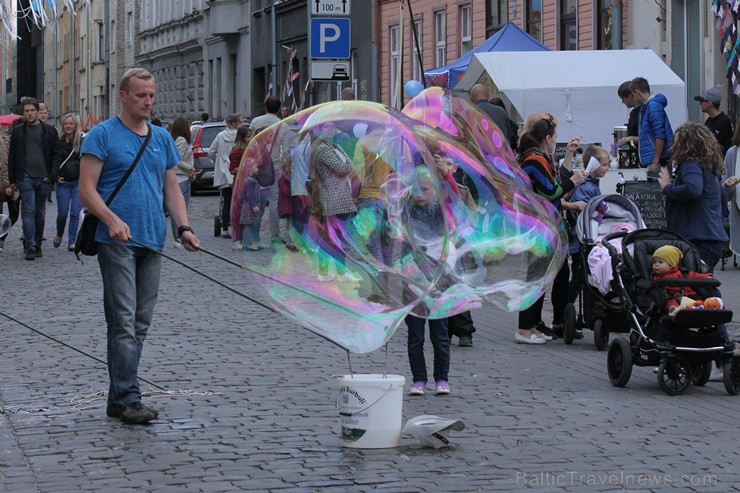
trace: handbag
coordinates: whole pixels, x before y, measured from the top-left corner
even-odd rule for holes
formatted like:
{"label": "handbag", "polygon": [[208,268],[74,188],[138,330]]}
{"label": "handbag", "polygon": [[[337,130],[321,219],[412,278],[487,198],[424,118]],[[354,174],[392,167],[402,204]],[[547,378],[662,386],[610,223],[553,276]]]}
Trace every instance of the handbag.
{"label": "handbag", "polygon": [[[74,252],[78,259],[80,254],[87,256],[95,256],[97,253],[97,244],[95,237],[98,225],[100,221],[99,218],[85,209],[76,238]],[[110,206],[110,204],[125,182],[129,177],[138,163],[151,137],[152,132],[151,127],[147,124],[148,130],[147,134],[134,160],[109,197],[106,202],[106,206]]]}

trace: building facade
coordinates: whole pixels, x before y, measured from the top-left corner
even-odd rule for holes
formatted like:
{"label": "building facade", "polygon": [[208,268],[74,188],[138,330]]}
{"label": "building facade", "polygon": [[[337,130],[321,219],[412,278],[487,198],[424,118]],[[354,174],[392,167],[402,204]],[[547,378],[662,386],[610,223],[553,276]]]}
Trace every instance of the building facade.
{"label": "building facade", "polygon": [[204,76],[206,80],[205,108],[213,119],[222,119],[232,113],[239,113],[245,116],[251,115],[252,108],[252,91],[251,80],[249,76],[251,63],[250,38],[251,13],[254,1],[246,0],[208,0],[205,15],[206,28],[205,41]]}
{"label": "building facade", "polygon": [[[402,84],[409,79],[421,80],[423,69],[439,67],[459,58],[510,21],[514,23],[553,50],[650,49],[654,50],[686,83],[688,96],[700,94],[703,89],[719,84],[727,84],[726,63],[721,55],[719,38],[711,10],[712,0],[440,0],[436,2],[414,0],[401,12],[398,0],[380,0],[380,16],[378,25],[380,44],[380,102],[397,105],[403,102]],[[688,109],[691,120],[702,119],[697,105],[689,98]],[[412,16],[417,27],[418,50],[410,20]],[[416,54],[421,51],[421,64]]]}
{"label": "building facade", "polygon": [[139,34],[136,39],[133,51],[137,65],[147,69],[155,76],[157,83],[155,115],[164,121],[171,121],[178,116],[185,116],[191,119],[198,119],[201,112],[210,110],[207,103],[206,88],[210,86],[206,81],[206,9],[207,5],[205,0],[141,0],[141,10],[126,13],[127,25],[130,14],[133,18],[134,26],[140,26]]}
{"label": "building facade", "polygon": [[374,29],[377,6],[375,2],[359,1],[352,2],[350,20],[351,24],[350,41],[349,80],[340,82],[324,81],[311,81],[309,71],[309,19],[308,2],[304,0],[253,0],[251,40],[252,64],[251,70],[253,115],[264,113],[264,100],[268,94],[279,95],[285,104],[293,111],[315,104],[339,99],[343,87],[353,87],[359,100],[376,100],[378,91],[377,78],[378,69],[377,42]]}

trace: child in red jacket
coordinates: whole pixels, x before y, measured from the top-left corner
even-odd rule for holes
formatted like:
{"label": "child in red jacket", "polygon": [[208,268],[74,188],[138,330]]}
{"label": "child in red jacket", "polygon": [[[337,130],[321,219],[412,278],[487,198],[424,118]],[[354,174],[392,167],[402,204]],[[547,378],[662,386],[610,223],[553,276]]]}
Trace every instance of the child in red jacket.
{"label": "child in red jacket", "polygon": [[[683,255],[680,249],[674,246],[665,245],[655,250],[653,257],[652,279],[680,278],[707,278],[712,277],[711,274],[703,274],[695,272],[687,272],[685,276],[679,269],[678,266]],[[665,288],[669,299],[665,306],[665,310],[672,316],[679,309],[681,298],[685,296],[694,299],[694,301],[702,301],[695,298],[697,294],[691,287],[666,286]]]}

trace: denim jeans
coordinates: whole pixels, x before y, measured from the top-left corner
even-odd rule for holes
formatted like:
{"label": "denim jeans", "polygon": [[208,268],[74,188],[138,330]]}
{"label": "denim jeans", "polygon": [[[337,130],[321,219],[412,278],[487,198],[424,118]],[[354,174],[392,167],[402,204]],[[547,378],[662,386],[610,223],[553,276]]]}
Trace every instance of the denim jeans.
{"label": "denim jeans", "polygon": [[[424,353],[425,324],[427,320],[409,315],[404,319],[408,328],[408,355],[412,374],[413,382],[428,382]],[[449,341],[447,319],[428,320],[430,336],[432,342],[434,355],[434,371],[433,376],[435,381],[448,380],[450,357],[450,339]]]}
{"label": "denim jeans", "polygon": [[[186,180],[178,183],[180,190],[183,194],[186,206],[186,212],[189,205],[190,189],[190,180]],[[174,218],[170,212],[171,228],[172,234],[174,238],[178,238],[178,225],[175,223]]]}
{"label": "denim jeans", "polygon": [[68,245],[75,244],[81,207],[81,203],[78,193],[78,180],[66,181],[62,183],[57,183],[56,190],[58,214],[56,223],[57,227],[56,233],[58,237],[63,237],[68,215],[69,217]]}
{"label": "denim jeans", "polygon": [[101,242],[98,246],[98,258],[103,283],[104,309],[107,326],[107,345],[108,367],[110,382],[108,403],[123,407],[141,399],[137,373],[144,340],[151,322],[158,294],[161,256],[149,250]]}
{"label": "denim jeans", "polygon": [[36,248],[40,248],[43,236],[45,224],[46,204],[51,192],[51,183],[48,182],[41,178],[32,178],[25,176],[17,181],[17,186],[20,193],[21,203],[21,213],[24,236],[27,250],[32,250]]}

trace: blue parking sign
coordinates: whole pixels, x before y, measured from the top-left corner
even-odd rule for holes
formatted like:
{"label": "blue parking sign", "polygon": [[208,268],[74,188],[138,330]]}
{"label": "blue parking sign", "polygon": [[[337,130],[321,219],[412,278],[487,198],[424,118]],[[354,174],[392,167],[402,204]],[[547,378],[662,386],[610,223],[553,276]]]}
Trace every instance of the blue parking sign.
{"label": "blue parking sign", "polygon": [[311,18],[311,45],[310,54],[311,58],[319,59],[323,58],[332,59],[346,59],[350,58],[350,20],[339,18]]}

